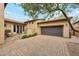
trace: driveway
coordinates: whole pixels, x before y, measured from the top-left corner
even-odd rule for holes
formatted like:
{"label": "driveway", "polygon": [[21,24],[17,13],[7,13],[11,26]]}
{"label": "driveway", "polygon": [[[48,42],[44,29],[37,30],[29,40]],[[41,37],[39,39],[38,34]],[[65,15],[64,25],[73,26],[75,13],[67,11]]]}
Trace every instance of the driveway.
{"label": "driveway", "polygon": [[6,56],[4,55],[9,56],[7,55],[12,56],[29,56],[27,55],[32,56],[65,56],[69,55],[68,50],[66,44],[64,40],[64,38],[52,36],[40,35],[37,36],[29,38],[23,39],[19,40],[21,39],[15,41],[15,42],[8,44],[4,45],[4,47],[2,48],[0,48],[0,55],[3,55]]}
{"label": "driveway", "polygon": [[79,37],[74,36],[73,35],[70,39],[66,40],[66,41],[68,47],[69,53],[71,56],[79,56]]}

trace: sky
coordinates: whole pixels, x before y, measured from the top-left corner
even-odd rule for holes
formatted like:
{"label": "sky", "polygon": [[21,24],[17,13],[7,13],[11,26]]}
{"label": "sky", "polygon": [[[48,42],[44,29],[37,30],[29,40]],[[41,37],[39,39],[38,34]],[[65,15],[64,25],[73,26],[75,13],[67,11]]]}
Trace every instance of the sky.
{"label": "sky", "polygon": [[[16,20],[21,22],[28,21],[30,19],[32,19],[27,15],[25,15],[23,9],[19,6],[15,4],[11,3],[9,3],[6,7],[4,13],[5,18]],[[79,14],[79,8],[74,9],[70,8],[68,8],[70,12],[71,11],[72,12],[67,13],[71,16],[78,16]],[[39,14],[40,18],[44,17],[44,15],[40,15]]]}
{"label": "sky", "polygon": [[27,20],[28,18],[29,20],[29,17],[25,15],[23,9],[19,6],[12,3],[9,3],[6,7],[4,13],[5,18],[7,18],[15,20],[22,21],[22,22]]}

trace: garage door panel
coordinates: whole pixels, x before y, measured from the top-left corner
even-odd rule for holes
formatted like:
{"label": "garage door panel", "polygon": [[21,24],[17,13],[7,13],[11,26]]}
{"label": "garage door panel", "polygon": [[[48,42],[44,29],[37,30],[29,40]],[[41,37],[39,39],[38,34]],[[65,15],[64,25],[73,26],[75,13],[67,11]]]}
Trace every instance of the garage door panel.
{"label": "garage door panel", "polygon": [[56,26],[54,27],[41,27],[41,34],[46,35],[59,36],[63,36],[63,26]]}

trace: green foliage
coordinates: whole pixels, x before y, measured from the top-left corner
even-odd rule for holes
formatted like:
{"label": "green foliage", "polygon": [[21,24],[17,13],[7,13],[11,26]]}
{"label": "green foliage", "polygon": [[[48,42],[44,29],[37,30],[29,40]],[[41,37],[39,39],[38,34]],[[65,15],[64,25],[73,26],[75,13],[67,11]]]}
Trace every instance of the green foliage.
{"label": "green foliage", "polygon": [[[39,12],[40,8],[39,10],[39,5],[38,4],[34,4],[28,3],[30,4],[26,3],[27,4],[23,3],[20,5],[24,10],[25,12],[26,15],[27,14],[34,19],[38,17]],[[26,12],[27,12],[28,13],[26,13]]]}
{"label": "green foliage", "polygon": [[[66,11],[68,6],[70,6],[70,8],[79,8],[79,4],[77,3],[23,3],[19,5],[23,8],[23,9],[25,12],[25,14],[28,14],[31,18],[35,19],[38,18],[39,14],[46,14],[45,18],[47,18],[49,15],[50,18],[54,16],[55,12],[56,11],[60,8],[61,9],[64,11]],[[58,15],[60,12],[59,10],[59,12]],[[50,16],[50,14],[51,14],[51,15]]]}
{"label": "green foliage", "polygon": [[36,36],[37,34],[38,33],[33,33],[32,36]]}
{"label": "green foliage", "polygon": [[28,38],[30,36],[24,35],[20,38],[23,39]]}
{"label": "green foliage", "polygon": [[7,29],[5,31],[5,36],[8,37],[9,37],[9,33],[11,33],[11,30]]}
{"label": "green foliage", "polygon": [[23,39],[35,36],[38,34],[36,33],[32,33],[34,34],[26,35],[26,34],[21,37],[21,39]]}
{"label": "green foliage", "polygon": [[5,33],[10,33],[12,31],[8,29],[7,30],[6,28]]}
{"label": "green foliage", "polygon": [[39,4],[33,3],[28,4],[26,3],[27,4],[23,3],[19,5],[22,7],[25,12],[26,13],[33,19],[34,19],[38,18],[39,14],[46,14],[45,18],[49,18],[47,19],[52,18],[54,17],[52,16],[54,16],[56,12],[54,11],[58,11],[58,13],[59,15],[61,11],[62,13],[65,17],[69,24],[72,29],[73,30],[77,32],[79,32],[79,31],[75,30],[70,21],[70,18],[69,20],[67,15],[66,14],[68,6],[70,8],[74,8],[72,9],[77,8],[79,8],[79,3],[37,3]]}

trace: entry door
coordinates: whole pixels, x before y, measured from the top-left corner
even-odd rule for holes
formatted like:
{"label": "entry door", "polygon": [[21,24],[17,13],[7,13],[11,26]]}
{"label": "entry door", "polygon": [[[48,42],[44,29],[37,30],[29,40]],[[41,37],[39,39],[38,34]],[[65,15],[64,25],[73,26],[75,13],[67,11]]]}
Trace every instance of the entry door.
{"label": "entry door", "polygon": [[52,26],[50,27],[41,27],[41,34],[45,35],[58,36],[63,36],[63,26]]}

